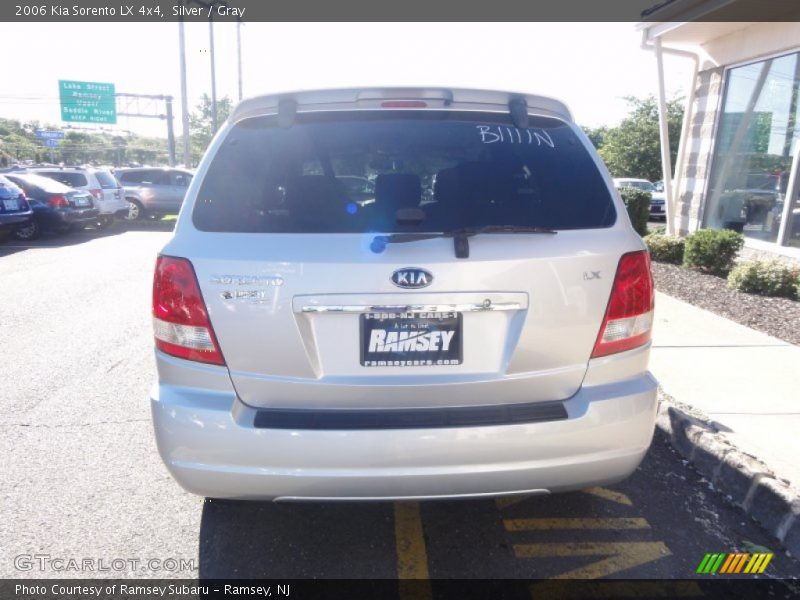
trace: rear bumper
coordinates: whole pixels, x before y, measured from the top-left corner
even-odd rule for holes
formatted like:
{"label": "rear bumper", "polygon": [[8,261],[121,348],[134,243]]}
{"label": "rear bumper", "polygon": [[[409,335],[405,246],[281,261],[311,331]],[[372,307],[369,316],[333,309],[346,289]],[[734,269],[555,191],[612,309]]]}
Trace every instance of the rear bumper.
{"label": "rear bumper", "polygon": [[95,200],[95,207],[97,208],[100,215],[115,215],[121,213],[127,213],[128,209],[128,203],[126,199],[120,198],[121,199],[107,200]]}
{"label": "rear bumper", "polygon": [[583,386],[577,394],[564,402],[569,418],[557,421],[471,427],[369,430],[304,430],[255,428],[253,423],[257,410],[240,402],[233,391],[217,377],[227,372],[216,367],[203,367],[197,378],[215,389],[165,385],[155,386],[150,398],[158,450],[174,478],[188,491],[208,497],[281,500],[411,499],[559,492],[612,483],[628,477],[640,463],[652,440],[656,410],[656,382],[648,372],[624,381]]}
{"label": "rear bumper", "polygon": [[91,221],[97,218],[98,214],[98,210],[94,208],[80,209],[73,209],[66,210],[52,210],[49,214],[53,224],[58,225],[68,225],[87,222]]}
{"label": "rear bumper", "polygon": [[6,231],[13,230],[28,223],[32,218],[32,211],[26,211],[28,212],[14,213],[9,213],[0,215],[0,231]]}

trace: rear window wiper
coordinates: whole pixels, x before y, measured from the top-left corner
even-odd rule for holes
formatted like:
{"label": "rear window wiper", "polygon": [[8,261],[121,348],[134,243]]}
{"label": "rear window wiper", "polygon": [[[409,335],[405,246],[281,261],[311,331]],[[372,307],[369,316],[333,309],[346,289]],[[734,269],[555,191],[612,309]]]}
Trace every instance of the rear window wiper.
{"label": "rear window wiper", "polygon": [[509,225],[488,225],[483,227],[462,228],[446,232],[412,233],[396,233],[388,235],[380,235],[375,237],[370,246],[373,252],[378,253],[383,252],[389,243],[404,243],[439,238],[453,238],[456,258],[469,258],[468,238],[475,235],[484,234],[515,234],[519,233],[534,234],[557,234],[556,230],[544,227]]}

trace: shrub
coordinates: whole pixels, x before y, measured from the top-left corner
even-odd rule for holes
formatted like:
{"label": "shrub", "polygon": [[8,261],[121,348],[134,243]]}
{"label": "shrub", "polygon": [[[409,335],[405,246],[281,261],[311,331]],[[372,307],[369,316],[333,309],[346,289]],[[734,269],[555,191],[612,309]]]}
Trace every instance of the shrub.
{"label": "shrub", "polygon": [[650,252],[651,258],[656,261],[677,264],[683,263],[685,241],[682,237],[664,235],[659,233],[651,233],[643,238]]}
{"label": "shrub", "polygon": [[778,260],[745,262],[736,266],[730,273],[728,277],[728,287],[743,292],[768,296],[778,296],[790,298],[798,297],[798,293],[800,268],[791,266]]}
{"label": "shrub", "polygon": [[666,234],[666,225],[657,225],[657,226],[650,228],[650,234]]}
{"label": "shrub", "polygon": [[650,192],[627,186],[620,189],[620,193],[633,226],[639,235],[643,236],[647,235],[647,224],[650,208],[650,203],[652,196]]}
{"label": "shrub", "polygon": [[702,229],[686,237],[683,263],[685,267],[703,272],[720,276],[726,276],[734,266],[735,259],[744,242],[743,236],[739,233],[729,230],[720,230]]}

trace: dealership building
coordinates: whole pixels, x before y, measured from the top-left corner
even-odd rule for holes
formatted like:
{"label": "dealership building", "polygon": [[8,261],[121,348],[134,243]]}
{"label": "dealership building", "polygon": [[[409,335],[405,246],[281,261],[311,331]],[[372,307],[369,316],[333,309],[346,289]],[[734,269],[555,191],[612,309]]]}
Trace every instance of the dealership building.
{"label": "dealership building", "polygon": [[[664,88],[668,82],[673,88],[682,82],[664,81],[663,56],[676,54],[695,64],[686,99],[687,103],[673,178],[665,178],[665,191],[669,200],[668,218],[671,231],[682,236],[702,228],[737,230],[744,234],[747,256],[775,256],[800,262],[800,66],[800,2],[761,0],[764,19],[776,19],[771,22],[737,22],[738,14],[748,0],[668,0],[646,12],[638,26],[642,33],[642,47],[655,52],[659,78],[662,142],[666,136]],[[672,172],[672,159],[662,153],[665,174]]]}

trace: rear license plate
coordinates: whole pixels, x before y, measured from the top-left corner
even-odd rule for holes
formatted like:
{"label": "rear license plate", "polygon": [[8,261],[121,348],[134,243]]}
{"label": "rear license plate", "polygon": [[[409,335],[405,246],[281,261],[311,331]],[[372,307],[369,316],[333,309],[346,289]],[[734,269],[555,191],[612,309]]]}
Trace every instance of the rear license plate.
{"label": "rear license plate", "polygon": [[90,202],[88,198],[79,196],[74,198],[74,202],[76,206],[81,207],[85,207],[90,206]]}
{"label": "rear license plate", "polygon": [[360,364],[366,367],[403,366],[426,366],[459,365],[462,361],[462,314],[454,312],[400,313],[385,312],[360,314]]}
{"label": "rear license plate", "polygon": [[651,212],[662,212],[662,207],[660,206],[655,206],[651,207]]}
{"label": "rear license plate", "polygon": [[7,200],[3,200],[3,206],[6,211],[18,211],[20,207],[19,202],[15,199],[9,199]]}

